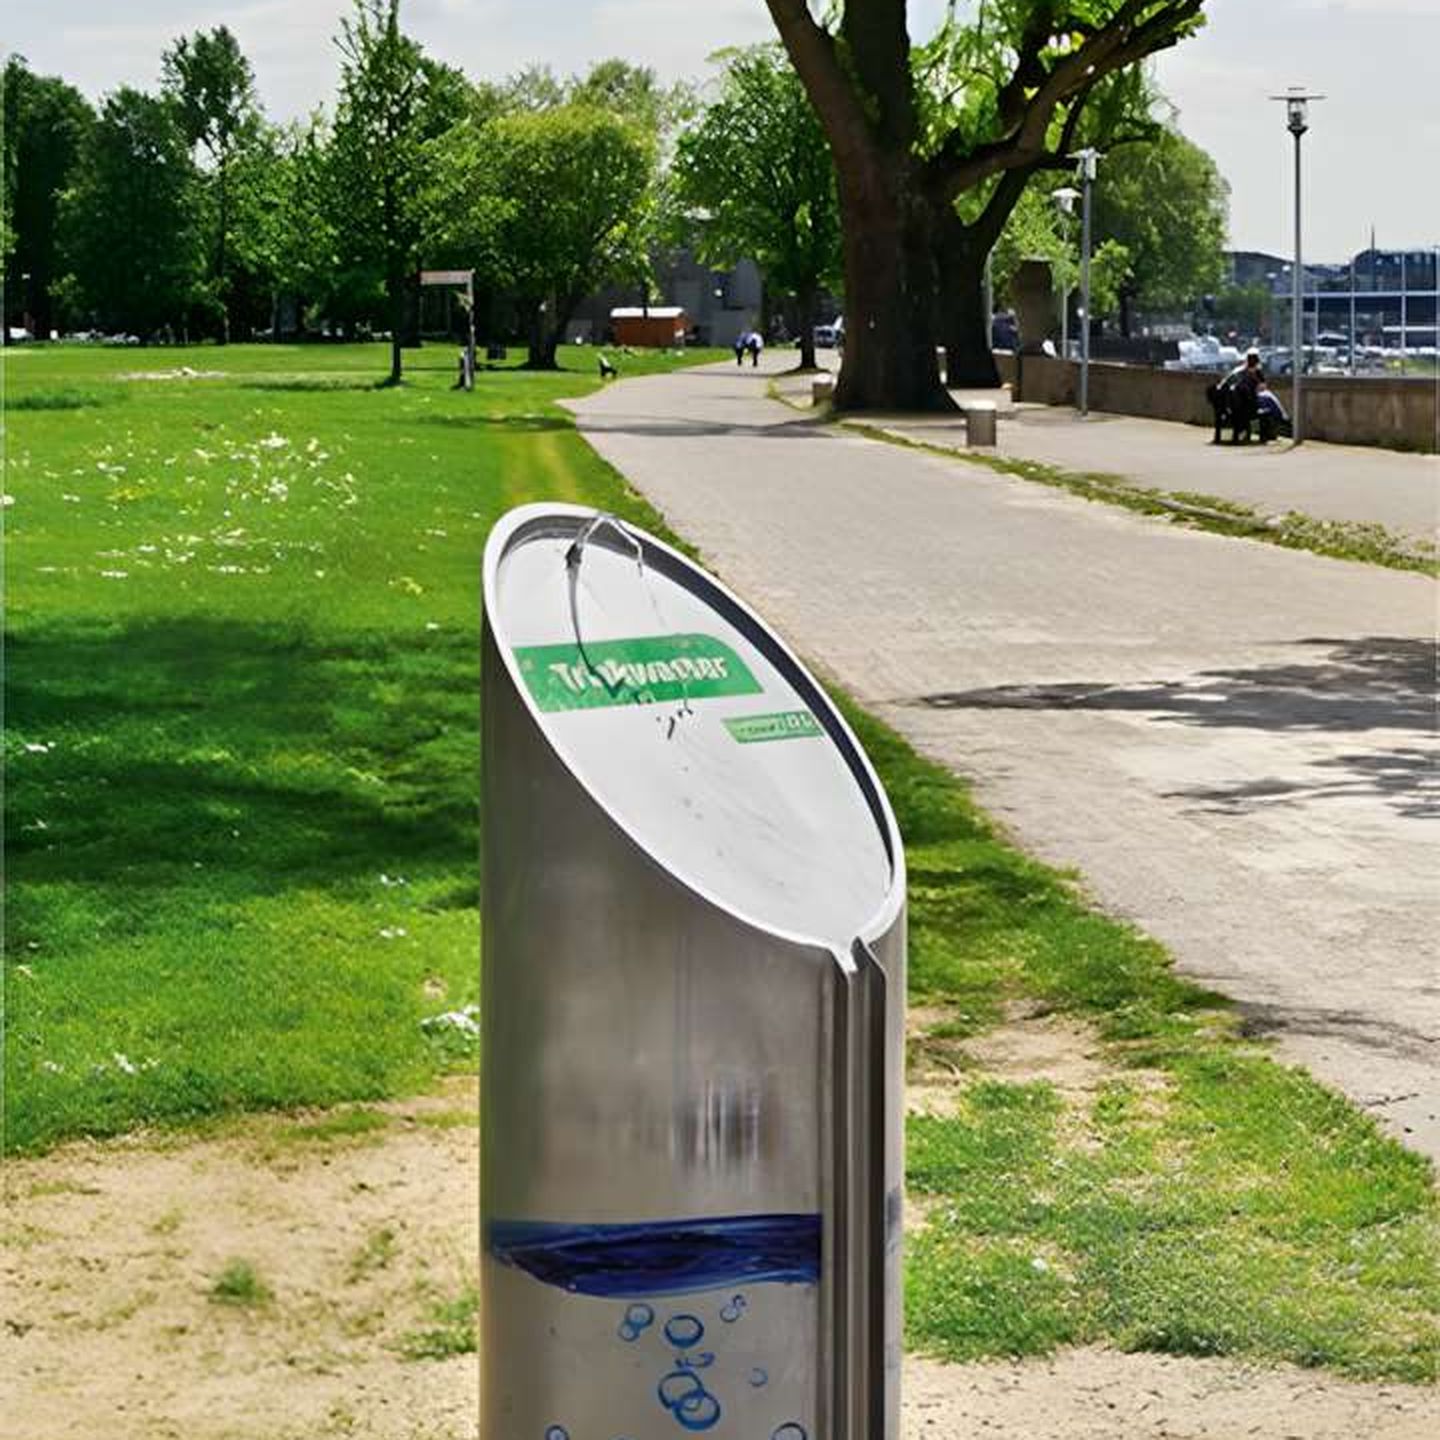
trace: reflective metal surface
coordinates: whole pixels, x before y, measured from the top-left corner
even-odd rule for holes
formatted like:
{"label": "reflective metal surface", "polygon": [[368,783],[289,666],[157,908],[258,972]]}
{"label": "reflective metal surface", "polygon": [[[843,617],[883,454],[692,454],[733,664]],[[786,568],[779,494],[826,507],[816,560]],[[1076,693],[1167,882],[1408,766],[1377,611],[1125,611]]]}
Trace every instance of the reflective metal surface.
{"label": "reflective metal surface", "polygon": [[[649,1440],[705,1433],[784,1440],[898,1440],[904,968],[903,859],[891,812],[862,752],[814,682],[760,622],[697,568],[656,542],[609,527],[588,534],[580,567],[564,559],[593,516],[570,507],[527,507],[500,522],[487,548],[483,646],[482,1435],[489,1440]],[[712,640],[733,662],[698,684],[699,665],[651,660],[646,690],[566,699],[578,673],[553,659],[580,631],[581,666],[679,636],[693,658]],[[804,834],[823,876],[769,877],[797,833]],[[836,929],[834,896],[846,890],[858,922]],[[687,677],[678,699],[665,688],[673,674]],[[858,837],[825,851],[835,832]]]}

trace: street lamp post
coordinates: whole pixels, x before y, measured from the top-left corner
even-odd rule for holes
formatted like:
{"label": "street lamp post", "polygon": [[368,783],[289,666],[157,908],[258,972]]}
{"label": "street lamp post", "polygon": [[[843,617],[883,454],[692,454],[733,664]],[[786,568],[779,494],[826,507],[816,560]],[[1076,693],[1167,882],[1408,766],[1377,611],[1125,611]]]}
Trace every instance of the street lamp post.
{"label": "street lamp post", "polygon": [[[1066,223],[1072,215],[1075,201],[1081,198],[1081,192],[1068,185],[1055,190],[1052,194],[1052,198]],[[1068,278],[1062,290],[1061,323],[1062,334],[1061,355],[1067,362],[1069,357],[1068,344],[1068,302],[1069,286]],[[1064,227],[1068,263],[1068,249],[1070,237],[1068,222]]]}
{"label": "street lamp post", "polygon": [[1088,415],[1089,374],[1091,329],[1090,279],[1092,240],[1092,192],[1099,152],[1091,146],[1069,157],[1078,161],[1082,195],[1081,314],[1081,368],[1079,402],[1079,411],[1082,416]]}
{"label": "street lamp post", "polygon": [[1285,94],[1269,98],[1286,103],[1287,128],[1294,138],[1294,172],[1295,226],[1292,307],[1292,435],[1294,444],[1298,445],[1303,438],[1302,390],[1303,298],[1301,141],[1308,128],[1308,101],[1326,98],[1322,95],[1306,93],[1302,87],[1293,87]]}

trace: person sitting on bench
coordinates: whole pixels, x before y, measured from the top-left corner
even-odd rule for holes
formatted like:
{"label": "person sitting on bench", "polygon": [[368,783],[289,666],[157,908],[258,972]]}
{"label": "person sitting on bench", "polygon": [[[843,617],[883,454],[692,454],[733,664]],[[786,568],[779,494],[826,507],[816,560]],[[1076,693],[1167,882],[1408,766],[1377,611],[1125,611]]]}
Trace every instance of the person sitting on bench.
{"label": "person sitting on bench", "polygon": [[1256,389],[1256,404],[1260,433],[1260,443],[1264,444],[1275,439],[1277,435],[1290,433],[1290,423],[1288,415],[1279,399],[1262,377]]}
{"label": "person sitting on bench", "polygon": [[1257,413],[1257,393],[1265,378],[1258,351],[1253,349],[1247,352],[1244,364],[1235,368],[1216,385],[1209,386],[1206,393],[1214,411],[1215,427],[1212,443],[1220,444],[1222,428],[1228,423],[1232,431],[1232,444],[1248,443],[1250,426]]}

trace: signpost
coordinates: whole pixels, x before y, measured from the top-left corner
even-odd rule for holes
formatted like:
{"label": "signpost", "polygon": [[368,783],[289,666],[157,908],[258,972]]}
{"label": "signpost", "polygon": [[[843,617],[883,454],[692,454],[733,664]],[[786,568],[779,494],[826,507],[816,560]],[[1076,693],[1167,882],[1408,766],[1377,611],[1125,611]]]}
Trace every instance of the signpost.
{"label": "signpost", "polygon": [[579,507],[536,504],[504,516],[485,547],[483,640],[482,1435],[487,1440],[739,1435],[796,1440],[898,1440],[905,946],[903,849],[886,796],[857,741],[817,683],[767,625],[701,569],[651,536]]}
{"label": "signpost", "polygon": [[467,342],[462,358],[460,386],[467,391],[473,390],[476,355],[474,304],[473,268],[450,270],[420,270],[420,286],[464,287],[465,295],[461,302],[467,312]]}

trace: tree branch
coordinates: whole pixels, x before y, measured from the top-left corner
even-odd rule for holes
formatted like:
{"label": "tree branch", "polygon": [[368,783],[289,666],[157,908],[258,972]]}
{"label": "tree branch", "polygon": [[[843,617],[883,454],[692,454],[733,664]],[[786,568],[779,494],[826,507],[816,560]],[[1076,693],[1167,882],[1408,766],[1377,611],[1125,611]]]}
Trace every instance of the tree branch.
{"label": "tree branch", "polygon": [[802,79],[833,147],[853,152],[863,149],[868,139],[868,128],[849,79],[843,69],[833,36],[812,18],[805,0],[765,0],[792,65]]}

